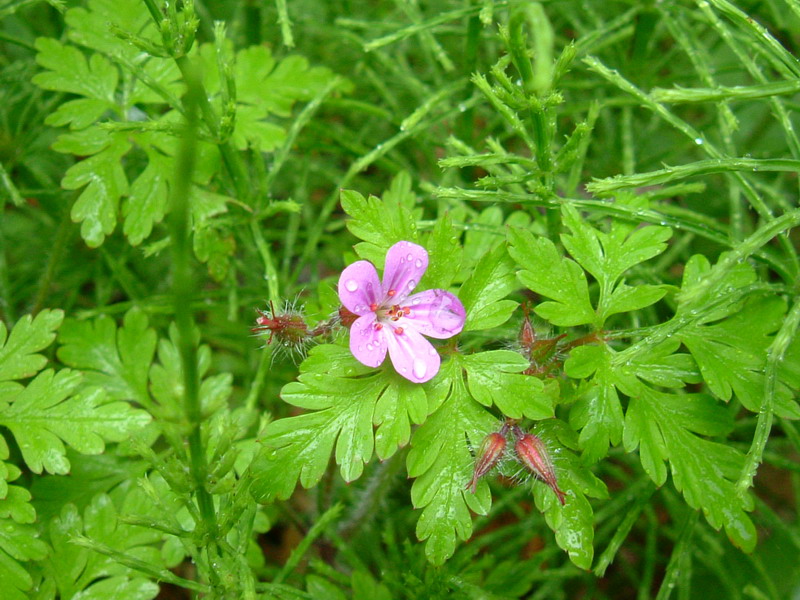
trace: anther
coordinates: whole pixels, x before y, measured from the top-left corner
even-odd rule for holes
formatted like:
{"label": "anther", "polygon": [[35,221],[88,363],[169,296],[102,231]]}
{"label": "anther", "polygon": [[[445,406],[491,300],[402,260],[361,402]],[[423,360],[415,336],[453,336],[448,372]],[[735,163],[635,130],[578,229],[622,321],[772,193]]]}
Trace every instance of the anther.
{"label": "anther", "polygon": [[375,323],[374,325],[374,329],[376,330],[380,330],[383,328],[383,324],[381,323]]}
{"label": "anther", "polygon": [[395,296],[396,292],[397,291],[393,289],[389,289],[387,293],[388,296],[391,297]]}
{"label": "anther", "polygon": [[396,327],[394,331],[396,335],[402,335],[404,330],[403,329],[402,327]]}
{"label": "anther", "polygon": [[378,309],[378,305],[375,303],[371,303],[369,306],[369,307],[372,312],[376,312]]}

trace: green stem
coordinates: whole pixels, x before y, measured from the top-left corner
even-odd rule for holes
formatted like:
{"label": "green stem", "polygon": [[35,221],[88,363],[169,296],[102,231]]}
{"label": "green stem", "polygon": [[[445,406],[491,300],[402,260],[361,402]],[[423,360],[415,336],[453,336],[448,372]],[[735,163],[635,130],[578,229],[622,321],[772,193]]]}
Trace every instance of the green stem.
{"label": "green stem", "polygon": [[343,508],[342,504],[336,504],[323,514],[319,518],[309,530],[304,538],[293,551],[281,571],[277,574],[272,583],[279,584],[295,569],[316,538],[320,536],[328,526],[337,520]]}
{"label": "green stem", "polygon": [[[239,154],[229,141],[217,141],[223,163],[233,183],[238,199],[246,202],[250,196],[250,186],[247,171]],[[213,137],[217,137],[219,133],[219,120],[212,107],[207,94],[200,81],[198,81],[199,91],[197,102],[205,124]],[[188,57],[183,56],[174,58],[186,82],[191,76],[192,66]]]}
{"label": "green stem", "polygon": [[197,110],[203,92],[196,74],[190,67],[184,73],[187,89],[185,100],[187,111],[187,121],[176,162],[176,175],[173,187],[170,220],[172,243],[173,281],[173,292],[178,341],[183,373],[185,412],[190,427],[188,437],[191,473],[195,482],[197,502],[206,532],[213,537],[217,528],[212,498],[205,487],[207,468],[205,453],[201,437],[202,415],[199,394],[199,381],[197,348],[195,340],[194,312],[191,305],[194,283],[192,275],[189,212],[189,198],[196,158]]}
{"label": "green stem", "polygon": [[72,223],[69,216],[69,212],[65,211],[60,222],[48,257],[48,261],[44,271],[40,279],[32,312],[34,314],[38,313],[44,306],[49,295],[50,287],[53,281],[56,269],[63,255],[72,230]]}
{"label": "green stem", "polygon": [[752,485],[759,465],[762,461],[765,447],[771,431],[773,416],[775,393],[778,382],[778,369],[783,361],[786,352],[795,335],[800,324],[800,297],[796,297],[792,308],[772,342],[768,350],[764,382],[764,392],[758,416],[754,437],[739,478],[736,485],[738,493],[743,496]]}
{"label": "green stem", "polygon": [[800,160],[783,158],[771,159],[728,158],[702,160],[679,166],[668,166],[660,170],[630,175],[619,175],[593,181],[586,186],[589,191],[597,195],[604,196],[623,188],[641,187],[667,183],[677,180],[711,174],[737,171],[762,172],[788,172],[795,173],[800,171]]}
{"label": "green stem", "polygon": [[673,590],[677,584],[691,557],[691,544],[694,530],[698,521],[698,511],[690,510],[678,539],[674,547],[663,579],[656,600],[668,600]]}
{"label": "green stem", "polygon": [[175,575],[167,569],[158,567],[131,555],[119,551],[81,535],[71,538],[72,543],[110,557],[116,562],[143,573],[153,579],[205,594],[210,591],[208,586]]}

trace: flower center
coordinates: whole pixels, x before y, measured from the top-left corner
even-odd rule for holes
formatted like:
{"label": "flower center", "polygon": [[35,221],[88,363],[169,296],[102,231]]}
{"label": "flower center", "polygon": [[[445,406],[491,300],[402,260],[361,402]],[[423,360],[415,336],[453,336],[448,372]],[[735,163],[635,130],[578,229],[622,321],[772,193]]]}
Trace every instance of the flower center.
{"label": "flower center", "polygon": [[373,303],[370,307],[371,310],[376,313],[377,320],[380,322],[394,321],[398,321],[401,317],[409,315],[411,311],[410,307],[402,307],[398,305],[392,305],[389,307],[379,306]]}

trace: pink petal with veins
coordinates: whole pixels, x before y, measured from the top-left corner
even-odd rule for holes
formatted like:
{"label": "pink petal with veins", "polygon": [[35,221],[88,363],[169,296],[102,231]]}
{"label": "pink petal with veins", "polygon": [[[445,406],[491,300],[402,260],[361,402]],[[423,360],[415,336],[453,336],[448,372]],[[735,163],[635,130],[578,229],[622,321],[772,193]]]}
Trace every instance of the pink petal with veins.
{"label": "pink petal with veins", "polygon": [[352,312],[358,315],[365,315],[371,312],[370,304],[381,304],[383,297],[380,282],[375,268],[370,262],[362,260],[354,263],[345,268],[340,277],[338,284],[338,294],[343,305]]}
{"label": "pink petal with veins", "polygon": [[[382,287],[384,296],[391,299],[391,304],[400,304],[414,289],[426,271],[428,264],[428,253],[422,246],[406,241],[402,241],[393,245],[387,252]],[[389,295],[391,289],[394,293]]]}
{"label": "pink petal with veins", "polygon": [[459,299],[449,292],[439,289],[433,289],[414,294],[402,304],[411,311],[397,322],[399,324],[411,327],[426,336],[441,339],[449,338],[461,332],[465,322],[465,310]]}
{"label": "pink petal with veins", "polygon": [[[374,312],[360,317],[353,323],[350,329],[350,339],[349,343],[351,352],[358,361],[370,367],[377,367],[384,361],[387,351],[387,332],[385,327],[377,323]],[[376,328],[376,324],[381,326]]]}
{"label": "pink petal with veins", "polygon": [[[420,383],[428,381],[439,371],[441,359],[434,347],[417,331],[412,327],[402,328],[393,323],[388,326],[385,336],[388,347],[389,355],[395,369],[404,377],[413,382]],[[397,332],[402,330],[402,334]]]}

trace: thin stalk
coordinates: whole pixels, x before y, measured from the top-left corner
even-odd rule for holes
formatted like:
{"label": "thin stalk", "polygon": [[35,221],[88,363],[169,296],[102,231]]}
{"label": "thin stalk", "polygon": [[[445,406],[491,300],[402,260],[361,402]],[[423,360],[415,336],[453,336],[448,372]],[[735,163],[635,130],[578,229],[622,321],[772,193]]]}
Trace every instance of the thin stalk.
{"label": "thin stalk", "polygon": [[800,324],[800,297],[796,297],[793,306],[773,340],[767,352],[767,361],[764,380],[764,391],[757,421],[755,434],[740,475],[736,485],[738,493],[743,496],[752,485],[759,465],[763,459],[764,450],[770,434],[772,425],[775,394],[778,382],[778,370],[783,361],[786,352],[795,335]]}
{"label": "thin stalk", "polygon": [[594,181],[586,185],[587,189],[592,193],[603,196],[623,188],[639,187],[667,183],[689,177],[693,177],[711,174],[739,171],[758,172],[777,172],[781,171],[795,173],[800,171],[800,160],[782,158],[770,159],[735,158],[721,158],[702,160],[680,166],[667,166],[660,170],[629,175],[619,175]]}
{"label": "thin stalk", "polygon": [[674,547],[663,579],[656,600],[668,600],[673,590],[685,573],[686,563],[691,557],[691,545],[694,529],[698,521],[698,511],[691,510],[687,517],[678,539]]}
{"label": "thin stalk", "polygon": [[280,584],[297,566],[316,538],[322,534],[328,526],[337,520],[343,508],[342,504],[336,504],[323,514],[319,518],[309,530],[304,538],[292,552],[289,558],[282,569],[273,580],[272,584]]}
{"label": "thin stalk", "polygon": [[197,592],[206,594],[210,591],[208,586],[177,576],[167,569],[156,566],[131,555],[119,551],[81,535],[77,535],[70,539],[72,543],[109,557],[121,564],[145,574],[151,578]]}
{"label": "thin stalk", "polygon": [[207,533],[214,537],[217,527],[212,499],[205,487],[207,468],[204,446],[201,437],[202,415],[199,394],[198,358],[194,332],[194,311],[191,304],[194,283],[192,275],[189,212],[189,196],[196,158],[197,126],[197,112],[202,90],[194,70],[189,67],[184,73],[187,90],[185,101],[187,116],[185,132],[181,142],[176,162],[176,176],[172,191],[170,221],[172,245],[173,280],[173,295],[175,310],[175,320],[178,332],[178,344],[182,365],[184,389],[184,410],[190,427],[188,437],[191,473],[196,485],[196,495],[202,521]]}
{"label": "thin stalk", "polygon": [[[217,141],[223,163],[233,183],[238,199],[245,202],[250,196],[249,178],[241,157],[229,141]],[[201,82],[198,82],[199,90],[197,104],[203,117],[204,122],[213,136],[217,136],[219,132],[219,119],[215,113]],[[193,66],[187,56],[175,57],[175,61],[180,70],[185,81],[192,77]]]}
{"label": "thin stalk", "polygon": [[49,295],[50,290],[55,274],[57,268],[64,254],[68,240],[72,231],[72,223],[68,211],[65,211],[60,222],[53,241],[45,269],[40,278],[33,307],[31,312],[35,314],[42,310]]}

